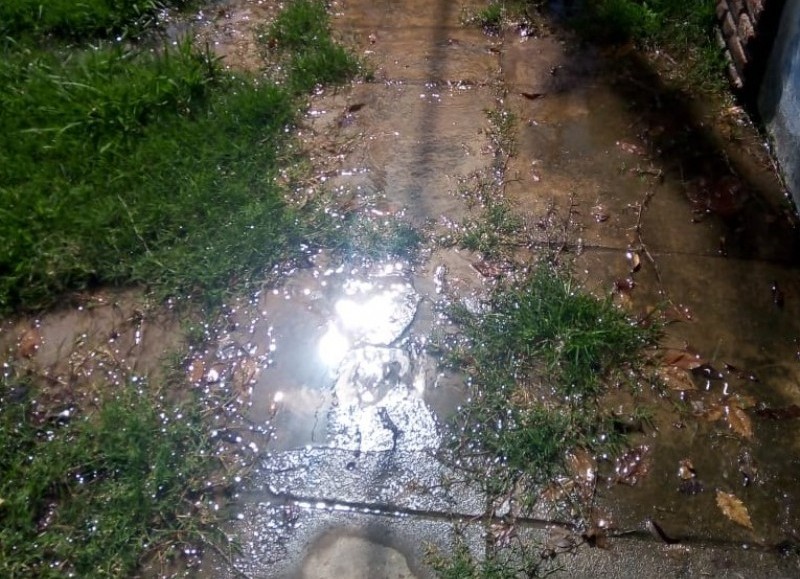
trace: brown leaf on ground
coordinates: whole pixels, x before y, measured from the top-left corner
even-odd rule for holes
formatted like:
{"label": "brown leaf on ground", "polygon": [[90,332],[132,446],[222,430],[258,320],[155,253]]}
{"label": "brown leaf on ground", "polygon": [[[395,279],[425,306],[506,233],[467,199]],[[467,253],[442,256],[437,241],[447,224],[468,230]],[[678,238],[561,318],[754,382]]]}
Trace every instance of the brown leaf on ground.
{"label": "brown leaf on ground", "polygon": [[697,390],[689,371],[675,366],[662,366],[657,371],[658,375],[669,389],[680,392]]}
{"label": "brown leaf on ground", "polygon": [[606,207],[601,204],[598,204],[591,209],[591,215],[596,223],[602,223],[608,221],[610,216]]}
{"label": "brown leaf on ground", "polygon": [[687,370],[693,370],[707,363],[707,361],[700,357],[700,355],[687,350],[669,349],[664,352],[663,359],[664,364]]}
{"label": "brown leaf on ground", "polygon": [[553,503],[555,503],[564,499],[573,491],[576,485],[574,480],[563,477],[547,485],[541,493],[542,500]]}
{"label": "brown leaf on ground", "polygon": [[668,308],[665,312],[665,317],[666,321],[693,321],[693,313],[689,307],[681,304],[678,304],[673,307]]}
{"label": "brown leaf on ground", "polygon": [[187,377],[190,383],[195,384],[200,383],[203,379],[205,375],[205,365],[204,361],[200,358],[194,358],[190,363],[187,369]]}
{"label": "brown leaf on ground", "polygon": [[679,477],[683,480],[690,480],[696,476],[696,472],[692,462],[690,459],[686,458],[679,461],[679,466],[678,473]]}
{"label": "brown leaf on ground", "polygon": [[30,328],[24,332],[20,338],[17,350],[17,355],[22,358],[30,358],[34,356],[41,345],[41,336],[39,332],[36,328]]}
{"label": "brown leaf on ground", "polygon": [[614,467],[615,475],[613,482],[632,486],[637,484],[640,480],[648,475],[651,466],[650,453],[650,447],[645,444],[627,451],[616,459]]}
{"label": "brown leaf on ground", "polygon": [[260,369],[256,361],[249,357],[240,359],[233,370],[232,377],[232,385],[235,390],[240,393],[246,393],[248,389],[255,381],[259,373]]}
{"label": "brown leaf on ground", "polygon": [[495,545],[499,547],[508,547],[513,539],[517,534],[515,525],[503,522],[495,523],[490,526],[490,533]]}
{"label": "brown leaf on ground", "polygon": [[576,489],[581,496],[587,499],[594,493],[596,483],[597,471],[597,466],[595,461],[589,452],[584,449],[578,449],[567,455],[567,468],[575,483]]}
{"label": "brown leaf on ground", "polygon": [[731,429],[738,435],[748,439],[752,438],[753,435],[752,422],[746,412],[736,405],[732,404],[726,406],[726,419]]}
{"label": "brown leaf on ground", "polygon": [[472,264],[473,268],[483,276],[489,278],[499,278],[503,276],[504,271],[498,264],[485,261],[479,261]]}
{"label": "brown leaf on ground", "polygon": [[717,404],[713,404],[706,409],[702,414],[702,418],[710,422],[720,420],[725,417],[726,411],[724,406]]}
{"label": "brown leaf on ground", "polygon": [[753,526],[747,509],[742,501],[732,494],[717,490],[716,495],[716,503],[725,517],[737,524],[748,529],[753,530]]}
{"label": "brown leaf on ground", "polygon": [[584,449],[578,449],[567,456],[567,466],[568,470],[573,477],[585,481],[590,482],[594,480],[596,476],[597,467],[594,459],[588,451]]}
{"label": "brown leaf on ground", "polygon": [[639,253],[634,251],[630,251],[625,253],[630,265],[630,271],[633,273],[637,272],[641,266],[641,259]]}
{"label": "brown leaf on ground", "polygon": [[628,293],[632,291],[635,287],[635,282],[632,277],[628,277],[615,280],[614,285],[614,293]]}
{"label": "brown leaf on ground", "polygon": [[616,144],[621,150],[629,154],[641,155],[645,155],[645,150],[639,145],[623,141],[617,141]]}
{"label": "brown leaf on ground", "polygon": [[741,409],[748,409],[754,407],[756,404],[756,400],[753,396],[747,395],[738,394],[734,394],[730,399],[730,403],[736,406]]}

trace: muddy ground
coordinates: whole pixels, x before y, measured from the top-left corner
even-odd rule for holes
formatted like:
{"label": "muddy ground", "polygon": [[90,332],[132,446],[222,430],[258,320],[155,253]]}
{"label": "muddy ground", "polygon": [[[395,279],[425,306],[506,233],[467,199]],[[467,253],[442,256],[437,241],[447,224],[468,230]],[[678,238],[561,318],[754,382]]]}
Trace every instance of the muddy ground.
{"label": "muddy ground", "polygon": [[[542,504],[540,517],[517,522],[519,530],[557,547],[564,576],[794,576],[798,573],[800,366],[800,305],[796,220],[760,136],[737,106],[714,106],[672,91],[660,81],[663,63],[627,51],[586,47],[546,17],[524,29],[512,23],[493,36],[466,22],[483,2],[350,0],[330,3],[335,34],[374,67],[373,80],[315,94],[296,136],[315,164],[314,174],[297,187],[293,203],[319,196],[375,220],[402,219],[426,232],[428,241],[418,261],[343,262],[326,253],[310,255],[309,266],[286,271],[279,283],[229,306],[223,323],[208,330],[218,340],[212,349],[192,353],[186,380],[211,392],[227,391],[235,409],[233,444],[249,445],[257,464],[230,508],[230,533],[243,547],[227,561],[208,559],[190,574],[212,577],[430,577],[424,558],[427,543],[449,550],[456,527],[479,552],[491,525],[509,513],[485,498],[437,455],[450,417],[466,395],[463,375],[443,368],[432,343],[456,331],[441,312],[452,301],[475,303],[501,277],[553,248],[572,256],[588,289],[613,298],[635,318],[661,306],[669,319],[659,360],[667,390],[646,393],[651,422],[632,435],[628,458],[584,457],[582,469],[623,468],[623,476],[597,485],[594,507],[609,536],[600,549],[587,544],[558,505]],[[167,345],[178,344],[178,321],[126,294],[88,296],[83,306],[4,325],[1,336],[10,357],[33,366],[55,384],[107,368],[150,373]],[[272,3],[243,0],[213,4],[191,29],[234,66],[257,72],[263,63],[251,34],[276,12]],[[486,203],[474,191],[508,201],[525,223],[513,252],[493,257],[460,249],[451,242]],[[624,408],[633,402],[621,395],[606,402]]]}

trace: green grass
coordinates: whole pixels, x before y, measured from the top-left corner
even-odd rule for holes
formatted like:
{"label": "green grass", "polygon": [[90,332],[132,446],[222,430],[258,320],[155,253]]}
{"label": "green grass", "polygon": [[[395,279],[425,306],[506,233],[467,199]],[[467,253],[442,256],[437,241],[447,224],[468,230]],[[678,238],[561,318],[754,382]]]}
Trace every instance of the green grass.
{"label": "green grass", "polygon": [[589,0],[581,14],[575,18],[574,23],[578,31],[586,38],[598,41],[619,43],[632,41],[642,47],[668,53],[676,63],[678,70],[675,78],[694,91],[701,90],[720,91],[726,84],[724,78],[725,61],[714,37],[714,28],[716,24],[714,0],[650,0],[646,2],[638,0]]}
{"label": "green grass", "polygon": [[321,84],[334,85],[345,82],[357,74],[362,68],[358,60],[331,39],[329,21],[324,3],[318,0],[293,0],[266,29],[259,36],[269,60],[277,59],[280,67],[288,71],[285,83],[295,93],[306,93]]}
{"label": "green grass", "polygon": [[103,45],[89,50],[45,51],[22,42],[5,45],[0,66],[0,286],[0,314],[17,309],[39,310],[53,304],[66,293],[106,284],[145,286],[160,295],[189,295],[215,305],[234,288],[241,286],[298,250],[304,235],[316,235],[284,202],[275,178],[291,136],[288,130],[302,105],[303,92],[321,84],[345,82],[356,70],[357,63],[330,39],[323,3],[300,0],[288,6],[273,27],[293,64],[283,85],[223,74],[215,59],[186,43],[152,53]]}
{"label": "green grass", "polygon": [[67,59],[31,51],[9,54],[0,67],[0,195],[3,217],[0,227],[0,310],[45,308],[64,293],[101,284],[139,284],[165,293],[201,295],[217,302],[231,278],[247,279],[285,255],[297,228],[274,182],[277,160],[296,110],[290,95],[278,87],[241,78],[222,77],[214,60],[184,44],[177,50],[153,54],[129,53],[118,47],[70,55]]}
{"label": "green grass", "polygon": [[460,238],[460,246],[466,249],[479,252],[486,258],[499,258],[514,242],[515,236],[523,229],[523,222],[511,209],[507,203],[500,201],[492,200],[485,208],[479,218],[466,220],[462,225],[462,232]]}
{"label": "green grass", "polygon": [[[151,26],[155,2],[89,1],[81,2],[5,2],[0,7],[4,38],[0,45],[0,316],[45,309],[60,303],[72,292],[103,286],[136,286],[160,296],[186,296],[193,305],[218,306],[227,295],[262,277],[273,265],[317,243],[335,240],[334,231],[317,231],[318,214],[289,207],[277,176],[293,156],[291,128],[304,104],[303,90],[330,82],[343,83],[355,69],[351,59],[345,68],[336,64],[344,51],[331,41],[322,2],[299,2],[286,8],[288,12],[313,5],[314,41],[281,55],[297,64],[278,80],[225,73],[214,58],[185,42],[175,47],[138,47],[134,44],[108,44],[104,39],[110,34],[138,33]],[[12,361],[0,381],[0,574],[4,577],[126,577],[135,572],[143,557],[174,547],[209,545],[219,521],[208,509],[209,478],[218,475],[218,459],[200,403],[191,398],[176,406],[165,401],[174,399],[142,381],[122,387],[99,383],[88,386],[106,394],[93,410],[78,409],[64,425],[53,417],[59,408],[43,408],[37,385],[14,378]],[[413,245],[413,231],[383,224],[363,234],[375,251]],[[191,340],[209,339],[195,329]],[[184,387],[168,381],[166,390]]]}
{"label": "green grass", "polygon": [[577,447],[599,449],[619,441],[611,416],[600,409],[596,403],[608,388],[626,384],[630,378],[624,372],[642,366],[644,349],[654,344],[658,336],[658,328],[645,328],[632,322],[607,299],[599,299],[582,290],[570,274],[546,263],[541,263],[521,282],[508,284],[496,290],[483,311],[475,313],[458,306],[451,311],[451,316],[462,328],[468,343],[455,353],[456,360],[470,375],[470,402],[459,412],[454,442],[455,456],[484,486],[491,496],[500,496],[522,480],[525,487],[543,483],[562,470],[566,452]]}
{"label": "green grass", "polygon": [[473,555],[463,537],[457,533],[452,552],[445,554],[433,547],[428,547],[425,560],[440,579],[510,579],[544,577],[555,571],[552,563],[544,558],[540,549],[533,545],[517,541],[507,549],[490,549],[486,556],[479,559]]}
{"label": "green grass", "polygon": [[497,34],[501,31],[503,22],[506,17],[506,7],[504,2],[492,0],[483,8],[477,11],[469,20],[470,22],[478,25],[486,32],[490,34]]}
{"label": "green grass", "polygon": [[[633,43],[646,50],[667,53],[677,69],[672,78],[687,89],[720,92],[727,86],[724,74],[725,61],[714,37],[715,23],[715,0],[587,0],[577,8],[567,22],[586,40],[605,43]],[[524,23],[531,29],[536,29],[541,23],[541,17],[536,13],[545,9],[539,0],[489,0],[484,8],[478,11],[468,20],[491,33],[499,33],[505,20]]]}
{"label": "green grass", "polygon": [[205,484],[216,465],[212,445],[192,407],[165,409],[156,394],[145,384],[130,384],[115,392],[95,415],[74,415],[65,425],[34,412],[35,405],[25,397],[26,385],[4,377],[0,383],[0,500],[0,574],[4,577],[128,577],[136,568],[143,552],[161,546],[200,545],[213,530],[203,523],[198,507],[209,490]]}
{"label": "green grass", "polygon": [[158,10],[164,7],[173,6],[179,8],[188,4],[188,0],[5,0],[0,5],[0,37],[9,35],[42,37],[53,36],[60,38],[84,41],[89,37],[120,35],[127,36],[141,32],[153,24],[153,20]]}

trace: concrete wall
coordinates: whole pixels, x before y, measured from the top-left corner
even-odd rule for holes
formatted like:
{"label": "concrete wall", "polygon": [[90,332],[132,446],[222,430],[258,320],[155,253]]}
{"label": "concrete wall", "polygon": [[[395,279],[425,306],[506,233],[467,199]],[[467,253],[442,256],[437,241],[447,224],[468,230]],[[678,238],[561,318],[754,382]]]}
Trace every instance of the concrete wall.
{"label": "concrete wall", "polygon": [[783,9],[778,30],[766,68],[758,100],[758,108],[765,125],[774,140],[775,152],[788,186],[796,203],[800,208],[800,0],[787,0]]}

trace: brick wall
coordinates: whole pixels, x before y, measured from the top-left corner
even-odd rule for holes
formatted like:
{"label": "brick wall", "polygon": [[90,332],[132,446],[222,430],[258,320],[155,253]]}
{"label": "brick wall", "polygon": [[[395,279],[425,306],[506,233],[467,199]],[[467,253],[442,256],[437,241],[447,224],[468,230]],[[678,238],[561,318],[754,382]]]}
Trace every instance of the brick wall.
{"label": "brick wall", "polygon": [[716,13],[719,24],[717,33],[719,42],[725,53],[728,64],[728,72],[734,86],[748,93],[757,93],[767,62],[779,19],[785,0],[717,0]]}

